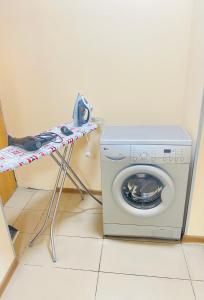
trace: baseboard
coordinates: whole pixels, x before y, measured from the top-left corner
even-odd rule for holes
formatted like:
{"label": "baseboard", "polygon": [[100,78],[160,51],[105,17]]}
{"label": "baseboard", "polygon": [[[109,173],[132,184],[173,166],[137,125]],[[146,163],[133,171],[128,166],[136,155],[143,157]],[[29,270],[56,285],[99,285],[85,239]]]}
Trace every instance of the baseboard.
{"label": "baseboard", "polygon": [[18,264],[18,262],[17,258],[15,258],[6,274],[0,286],[0,298],[1,296],[13,274],[15,271]]}
{"label": "baseboard", "polygon": [[182,239],[182,242],[185,243],[204,243],[204,236],[198,236],[188,235],[184,235]]}
{"label": "baseboard", "polygon": [[[72,193],[76,194],[74,193],[79,193],[79,191],[77,189],[73,188],[63,188],[63,193]],[[101,197],[102,193],[100,190],[89,190],[92,194],[96,195],[100,195]],[[85,190],[83,193],[88,194]],[[59,188],[56,190],[59,191]]]}

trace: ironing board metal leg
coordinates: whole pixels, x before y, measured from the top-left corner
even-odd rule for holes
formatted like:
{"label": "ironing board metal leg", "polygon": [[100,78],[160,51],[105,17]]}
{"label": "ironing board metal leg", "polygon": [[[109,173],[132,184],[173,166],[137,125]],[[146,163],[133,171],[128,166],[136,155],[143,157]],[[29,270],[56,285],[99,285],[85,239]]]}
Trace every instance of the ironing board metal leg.
{"label": "ironing board metal leg", "polygon": [[54,226],[57,210],[61,196],[62,191],[64,183],[66,176],[66,172],[64,171],[62,179],[60,186],[59,194],[58,195],[55,206],[52,218],[50,229],[50,236],[51,244],[52,254],[52,258],[53,262],[56,262],[56,253],[54,239],[54,235],[53,230],[54,232]]}
{"label": "ironing board metal leg", "polygon": [[[83,194],[82,190],[79,185],[80,185],[84,188],[86,192],[90,195],[97,201],[100,203],[100,201],[96,198],[92,194],[86,187],[77,175],[70,166],[70,161],[74,145],[74,142],[70,147],[68,152],[68,146],[65,146],[65,151],[64,149],[63,156],[59,151],[55,151],[59,157],[59,161],[52,153],[51,156],[55,162],[60,166],[55,184],[47,213],[45,220],[41,228],[37,233],[34,238],[30,241],[29,245],[32,246],[33,243],[38,236],[43,232],[46,227],[48,223],[49,218],[51,218],[50,234],[51,250],[51,254],[53,262],[56,262],[56,254],[54,234],[54,229],[55,221],[60,200],[66,176],[70,179],[75,186],[76,186],[80,193],[83,200]],[[59,186],[59,193],[56,199],[56,195],[57,189]],[[79,184],[76,183],[75,178]]]}
{"label": "ironing board metal leg", "polygon": [[[63,168],[63,163],[62,161],[58,172],[58,173],[57,177],[53,191],[52,195],[48,209],[47,214],[45,218],[44,222],[42,226],[35,236],[34,237],[29,243],[30,248],[33,244],[33,243],[40,235],[45,229],[48,223],[49,217],[51,217],[51,213],[55,198],[57,189],[59,183]],[[66,147],[63,154],[63,156],[64,158],[67,152],[67,147]]]}
{"label": "ironing board metal leg", "polygon": [[[68,172],[68,171],[67,169],[66,174],[67,176],[70,180],[75,186],[79,192],[82,200],[84,200],[84,198],[83,191],[72,177]],[[52,154],[51,156],[56,163],[60,166],[60,161]]]}
{"label": "ironing board metal leg", "polygon": [[[58,196],[56,202],[52,218],[50,230],[50,238],[51,242],[52,258],[53,262],[56,262],[56,254],[54,238],[54,227],[56,215],[59,203],[61,197],[62,191],[64,184],[66,176],[67,168],[67,166],[64,166],[63,171],[63,176],[60,184],[60,188]],[[73,148],[73,144],[72,144],[68,153],[68,157],[67,160],[65,156],[64,161],[66,161],[67,165],[68,165],[70,160]]]}
{"label": "ironing board metal leg", "polygon": [[83,183],[81,180],[70,166],[63,157],[60,153],[59,151],[56,151],[57,154],[62,161],[64,161],[64,163],[67,167],[69,171],[70,170],[73,175],[77,180],[79,183],[91,197],[95,200],[100,204],[102,204],[101,201],[98,200],[88,189]]}

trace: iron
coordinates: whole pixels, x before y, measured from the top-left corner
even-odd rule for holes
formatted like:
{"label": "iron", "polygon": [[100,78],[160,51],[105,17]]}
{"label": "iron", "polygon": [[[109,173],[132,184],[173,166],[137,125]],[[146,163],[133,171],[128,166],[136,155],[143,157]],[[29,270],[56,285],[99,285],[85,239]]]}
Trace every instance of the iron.
{"label": "iron", "polygon": [[77,98],[75,102],[73,113],[73,123],[75,127],[79,127],[87,123],[91,120],[91,115],[92,107],[84,97],[78,93]]}

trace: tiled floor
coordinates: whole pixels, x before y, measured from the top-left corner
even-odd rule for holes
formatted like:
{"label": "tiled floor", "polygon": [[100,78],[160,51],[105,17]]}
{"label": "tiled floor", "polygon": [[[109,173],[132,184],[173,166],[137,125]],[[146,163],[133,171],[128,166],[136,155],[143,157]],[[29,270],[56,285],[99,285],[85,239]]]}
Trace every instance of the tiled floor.
{"label": "tiled floor", "polygon": [[56,228],[56,240],[57,262],[53,263],[50,257],[48,229],[35,243],[32,248],[27,248],[28,242],[39,227],[43,220],[50,195],[50,192],[42,191],[18,189],[6,205],[5,210],[9,223],[18,228],[20,232],[15,244],[16,251],[19,258],[19,265],[2,297],[2,300],[12,300],[16,299],[27,300],[41,299],[60,300],[68,299],[73,300],[127,300],[199,300],[204,299],[204,245],[181,244],[173,242],[167,242],[120,239],[103,239],[102,230],[102,211],[100,205],[88,196],[82,202],[78,194],[63,194],[58,212]]}

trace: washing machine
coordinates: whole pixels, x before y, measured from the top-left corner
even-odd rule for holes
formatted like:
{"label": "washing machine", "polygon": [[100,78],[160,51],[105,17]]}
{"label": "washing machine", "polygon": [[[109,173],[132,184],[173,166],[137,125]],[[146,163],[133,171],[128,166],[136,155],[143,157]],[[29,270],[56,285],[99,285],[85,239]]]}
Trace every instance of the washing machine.
{"label": "washing machine", "polygon": [[171,239],[179,240],[181,236],[182,227],[184,215],[189,168],[191,157],[191,149],[192,141],[190,135],[181,126],[105,126],[100,142],[101,162],[102,194],[103,202],[103,223],[104,235],[154,238]]}

